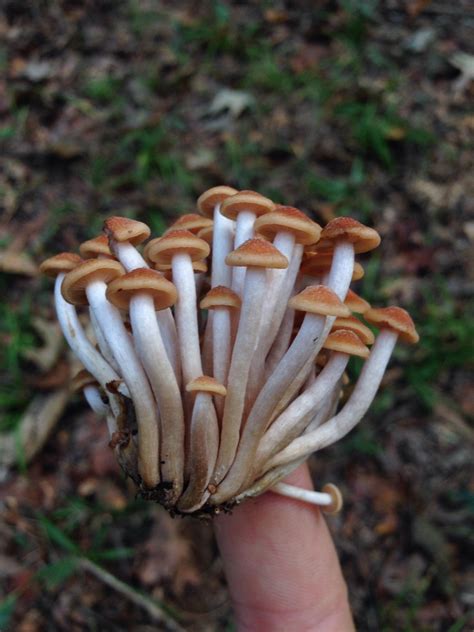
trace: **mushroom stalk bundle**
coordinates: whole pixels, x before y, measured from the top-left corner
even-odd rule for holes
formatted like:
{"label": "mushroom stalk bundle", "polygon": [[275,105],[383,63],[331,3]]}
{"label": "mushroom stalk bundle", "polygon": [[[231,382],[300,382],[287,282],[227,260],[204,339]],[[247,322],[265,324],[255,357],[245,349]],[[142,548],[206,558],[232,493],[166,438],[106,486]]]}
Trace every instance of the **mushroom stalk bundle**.
{"label": "mushroom stalk bundle", "polygon": [[[381,241],[377,231],[349,217],[334,218],[323,228],[295,207],[278,205],[257,193],[219,185],[203,193],[196,204],[199,212],[183,216],[162,236],[150,240],[150,229],[142,222],[114,216],[104,222],[104,234],[80,245],[81,256],[65,252],[47,259],[41,266],[43,273],[55,278],[55,307],[65,338],[85,369],[76,379],[76,390],[82,390],[91,408],[108,424],[110,444],[126,474],[134,480],[142,496],[161,503],[173,514],[215,515],[267,490],[316,505],[330,514],[340,510],[343,498],[335,484],[325,484],[319,492],[308,492],[286,484],[282,479],[313,453],[341,439],[362,419],[376,395],[397,340],[415,344],[419,337],[408,313],[399,307],[374,308],[350,289],[350,283],[364,275],[356,256],[376,248]],[[345,371],[352,355],[365,359],[362,370],[348,397],[340,397],[348,381]],[[86,315],[92,327],[83,326]],[[372,328],[380,330],[374,339]]]}

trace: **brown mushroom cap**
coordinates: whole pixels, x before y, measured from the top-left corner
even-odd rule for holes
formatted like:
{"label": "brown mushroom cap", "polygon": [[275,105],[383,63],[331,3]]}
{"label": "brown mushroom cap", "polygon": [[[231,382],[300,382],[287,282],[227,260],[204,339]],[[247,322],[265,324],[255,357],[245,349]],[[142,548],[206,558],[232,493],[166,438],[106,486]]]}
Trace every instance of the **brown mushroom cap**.
{"label": "brown mushroom cap", "polygon": [[215,378],[208,376],[202,375],[190,381],[186,386],[186,392],[204,392],[216,395],[225,396],[227,392],[225,386],[218,382]]}
{"label": "brown mushroom cap", "polygon": [[296,208],[288,206],[276,205],[274,210],[258,217],[254,225],[255,231],[268,239],[273,239],[277,233],[285,231],[293,234],[297,243],[304,245],[314,244],[318,241],[322,229],[317,223],[313,221],[302,212]]}
{"label": "brown mushroom cap", "polygon": [[164,235],[174,230],[187,230],[196,235],[201,229],[213,227],[213,220],[198,214],[192,213],[180,216],[165,232]]}
{"label": "brown mushroom cap", "polygon": [[341,329],[353,331],[362,341],[366,345],[372,345],[374,342],[374,334],[368,327],[357,318],[351,315],[350,316],[337,318],[332,327],[332,331],[336,331]]}
{"label": "brown mushroom cap", "polygon": [[200,302],[200,309],[212,309],[222,307],[237,309],[239,309],[241,305],[241,298],[231,289],[224,286],[214,286],[203,298]]}
{"label": "brown mushroom cap", "polygon": [[356,253],[363,253],[372,250],[378,246],[381,240],[379,234],[373,229],[362,224],[353,218],[347,217],[339,217],[332,220],[323,228],[320,241],[318,244],[318,250],[331,249],[336,241],[341,240],[345,240],[354,244],[354,249]]}
{"label": "brown mushroom cap", "polygon": [[211,246],[212,246],[213,236],[213,224],[210,225],[210,226],[202,228],[202,229],[198,231],[197,236],[205,241]]}
{"label": "brown mushroom cap", "polygon": [[135,220],[123,217],[113,216],[105,220],[104,225],[104,232],[108,237],[113,239],[117,242],[128,242],[135,246],[146,240],[150,235],[150,229],[145,223]]}
{"label": "brown mushroom cap", "polygon": [[349,289],[344,302],[349,308],[352,312],[362,314],[366,312],[371,307],[369,303],[364,299],[354,292],[353,290]]}
{"label": "brown mushroom cap", "polygon": [[222,185],[213,187],[204,192],[198,199],[197,202],[198,209],[201,214],[207,217],[213,217],[214,209],[216,205],[222,203],[225,199],[238,193],[238,191],[230,186]]}
{"label": "brown mushroom cap", "polygon": [[230,219],[235,220],[241,211],[249,211],[255,214],[257,217],[274,210],[275,204],[269,199],[253,191],[241,191],[232,196],[225,199],[222,203],[220,210],[221,214]]}
{"label": "brown mushroom cap", "polygon": [[358,356],[363,358],[367,358],[369,354],[369,349],[363,344],[361,340],[353,331],[345,329],[341,329],[330,333],[323,345],[323,348],[342,353]]}
{"label": "brown mushroom cap", "polygon": [[177,291],[174,285],[169,281],[159,272],[146,268],[138,268],[115,279],[108,285],[106,293],[107,299],[117,307],[126,310],[132,297],[138,294],[145,294],[149,295],[153,298],[155,309],[158,311],[172,306],[177,301]]}
{"label": "brown mushroom cap", "polygon": [[77,392],[81,390],[87,386],[99,384],[92,374],[90,374],[86,369],[82,369],[72,378],[71,383],[71,388],[73,392]]}
{"label": "brown mushroom cap", "polygon": [[230,266],[256,267],[265,268],[286,269],[288,266],[288,259],[274,246],[270,243],[262,239],[249,239],[242,244],[236,249],[228,254],[225,260],[226,264]]}
{"label": "brown mushroom cap", "polygon": [[104,256],[108,257],[113,258],[113,254],[110,249],[108,239],[106,235],[99,235],[80,244],[79,249],[80,253],[83,258],[92,258],[96,256]]}
{"label": "brown mushroom cap", "polygon": [[419,341],[419,336],[417,332],[413,321],[407,311],[399,307],[391,306],[383,308],[372,308],[365,312],[364,317],[366,321],[380,329],[387,328],[397,332],[402,340],[408,343],[414,344]]}
{"label": "brown mushroom cap", "polygon": [[83,261],[81,257],[75,253],[63,252],[47,259],[40,264],[40,272],[54,278],[58,276],[61,273],[66,273],[72,270],[79,265]]}
{"label": "brown mushroom cap", "polygon": [[154,239],[148,243],[145,249],[145,256],[154,263],[165,264],[170,264],[175,254],[188,254],[193,262],[194,261],[205,259],[210,254],[210,247],[206,242],[187,230],[173,230],[164,235],[163,237]]}
{"label": "brown mushroom cap", "polygon": [[86,288],[91,282],[100,281],[107,283],[117,277],[124,273],[124,269],[118,261],[111,259],[89,259],[84,261],[66,275],[61,287],[61,291],[64,299],[68,302],[75,305],[88,305],[88,301],[86,293]]}
{"label": "brown mushroom cap", "polygon": [[350,311],[348,307],[342,303],[336,294],[330,289],[322,284],[315,286],[308,286],[301,292],[290,299],[288,306],[293,309],[319,315],[332,316],[346,316],[350,315]]}
{"label": "brown mushroom cap", "polygon": [[332,499],[331,505],[322,506],[321,508],[323,512],[330,515],[335,514],[340,512],[343,506],[343,498],[341,493],[338,487],[331,483],[327,483],[329,484],[324,485],[321,491],[330,495]]}

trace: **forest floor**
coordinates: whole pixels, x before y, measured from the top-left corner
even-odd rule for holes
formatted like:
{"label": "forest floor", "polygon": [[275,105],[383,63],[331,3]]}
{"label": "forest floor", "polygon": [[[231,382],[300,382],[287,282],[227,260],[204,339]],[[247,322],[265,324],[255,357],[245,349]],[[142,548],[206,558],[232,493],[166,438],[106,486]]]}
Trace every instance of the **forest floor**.
{"label": "forest floor", "polygon": [[[311,461],[315,480],[337,482],[346,498],[344,512],[329,521],[339,551],[358,628],[365,632],[460,632],[474,629],[474,573],[472,566],[474,483],[472,476],[473,363],[474,119],[474,8],[469,0],[286,2],[101,1],[24,3],[4,0],[0,24],[0,141],[2,145],[0,240],[0,535],[0,629],[18,632],[100,630],[114,631],[168,629],[160,615],[194,632],[234,630],[224,578],[210,525],[190,519],[171,519],[161,508],[137,500],[110,454],[106,428],[68,389],[70,361],[55,323],[51,284],[38,276],[38,262],[61,250],[75,250],[80,242],[99,233],[105,216],[123,214],[147,221],[156,236],[177,214],[194,211],[197,195],[220,182],[259,191],[278,201],[300,207],[321,223],[345,213],[376,227],[384,239],[378,253],[368,258],[359,293],[376,304],[400,304],[411,312],[421,335],[420,345],[397,351],[371,412],[355,432]],[[35,456],[29,452],[39,419],[54,428]]]}

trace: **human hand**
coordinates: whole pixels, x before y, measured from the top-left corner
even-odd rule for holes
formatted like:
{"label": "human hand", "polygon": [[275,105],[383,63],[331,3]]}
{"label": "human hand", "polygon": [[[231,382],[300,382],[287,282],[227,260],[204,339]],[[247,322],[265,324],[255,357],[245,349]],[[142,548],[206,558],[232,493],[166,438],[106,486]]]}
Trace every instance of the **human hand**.
{"label": "human hand", "polygon": [[[354,626],[348,603],[346,587],[332,539],[319,508],[269,492],[257,498],[247,501],[230,515],[219,516],[215,522],[216,536],[223,560],[236,619],[238,632],[354,632]],[[305,463],[292,473],[285,482],[309,489],[313,488],[308,469]]]}

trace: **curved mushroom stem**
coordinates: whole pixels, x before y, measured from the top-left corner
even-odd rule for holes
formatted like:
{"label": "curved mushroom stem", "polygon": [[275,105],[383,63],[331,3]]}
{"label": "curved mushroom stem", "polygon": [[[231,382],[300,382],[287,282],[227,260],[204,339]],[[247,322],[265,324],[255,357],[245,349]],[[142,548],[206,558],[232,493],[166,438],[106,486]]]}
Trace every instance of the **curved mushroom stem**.
{"label": "curved mushroom stem", "polygon": [[[341,392],[341,378],[336,384],[332,391],[326,395],[326,396],[320,407],[310,420],[307,426],[304,430],[304,433],[307,434],[315,430],[333,416],[337,408]],[[291,438],[292,441],[297,435]]]}
{"label": "curved mushroom stem", "polygon": [[265,374],[266,380],[271,375],[285,354],[289,347],[293,330],[295,315],[295,310],[287,307],[281,324],[268,355],[266,359],[265,368]]}
{"label": "curved mushroom stem", "polygon": [[167,354],[158,325],[153,298],[149,295],[142,293],[131,297],[130,304],[130,315],[136,349],[150,382],[154,394],[159,406],[161,425],[161,442],[160,457],[162,481],[172,483],[172,490],[166,501],[174,504],[182,492],[183,484],[184,460],[184,436],[185,432],[184,415],[180,390]]}
{"label": "curved mushroom stem", "polygon": [[89,315],[92,328],[97,344],[102,355],[105,359],[116,372],[120,371],[116,363],[110,348],[100,328],[96,318],[92,309],[89,308]]}
{"label": "curved mushroom stem", "polygon": [[291,498],[297,499],[307,503],[322,507],[330,506],[333,502],[333,498],[330,493],[322,492],[318,492],[301,488],[281,482],[277,482],[269,491]]}
{"label": "curved mushroom stem", "polygon": [[[235,224],[235,228],[234,249],[236,249],[246,241],[254,237],[254,225],[256,218],[256,214],[250,211],[241,210],[238,215]],[[244,287],[244,283],[247,271],[245,267],[237,266],[239,267],[234,267],[232,274],[232,289],[241,297],[243,297]]]}
{"label": "curved mushroom stem", "polygon": [[373,346],[369,357],[366,361],[353,392],[342,410],[334,417],[315,430],[292,441],[285,449],[270,460],[267,465],[268,469],[283,465],[301,458],[306,458],[310,454],[331,444],[345,436],[360,420],[368,409],[379,387],[394,347],[398,337],[397,333],[389,330],[383,330],[377,338]]}
{"label": "curved mushroom stem", "polygon": [[[121,378],[115,370],[106,362],[102,356],[94,347],[87,337],[79,320],[74,306],[65,301],[61,292],[61,287],[65,274],[61,273],[56,278],[54,291],[56,312],[63,334],[71,349],[89,373],[95,377],[104,390],[107,390],[107,384],[114,382],[119,384],[118,390],[123,395],[129,397],[129,392],[127,387],[121,383]],[[116,415],[120,414],[120,407],[114,397],[110,397],[112,406]]]}
{"label": "curved mushroom stem", "polygon": [[353,244],[347,241],[341,240],[336,243],[334,250],[333,257],[329,274],[326,285],[331,288],[342,301],[344,301],[351,282],[354,266],[354,248]]}
{"label": "curved mushroom stem", "polygon": [[264,463],[287,442],[290,432],[294,436],[300,435],[309,419],[305,422],[307,415],[315,412],[316,407],[322,403],[326,396],[338,381],[346,368],[349,358],[348,354],[335,352],[311,386],[292,402],[288,408],[273,422],[260,441],[257,452],[257,466]]}
{"label": "curved mushroom stem", "polygon": [[181,363],[185,384],[203,374],[200,349],[196,303],[196,292],[193,268],[191,258],[187,253],[176,253],[172,259],[172,269],[173,281],[178,291],[178,299],[175,308]]}
{"label": "curved mushroom stem", "polygon": [[[178,345],[176,327],[172,314],[171,309],[167,308],[156,313],[156,316],[168,357],[172,365],[176,379],[180,385],[181,372],[179,360]],[[128,242],[117,242],[113,238],[109,238],[110,248],[128,273],[139,268],[149,268],[148,264],[142,256],[134,246]]]}
{"label": "curved mushroom stem", "polygon": [[110,408],[107,404],[103,402],[98,388],[95,386],[90,384],[83,387],[83,394],[87,402],[92,410],[100,417],[107,416],[110,412]]}
{"label": "curved mushroom stem", "polygon": [[225,260],[227,256],[233,249],[234,233],[235,222],[220,213],[220,203],[214,207],[213,243],[212,244],[212,260],[211,287],[222,285],[227,287],[231,287],[232,277],[232,268],[226,264]]}
{"label": "curved mushroom stem", "polygon": [[241,312],[237,334],[228,375],[228,388],[224,408],[221,436],[221,443],[215,471],[212,478],[213,485],[217,485],[225,475],[232,463],[238,445],[246,392],[248,377],[260,325],[261,311],[261,295],[266,276],[265,269],[257,268],[248,268],[245,283]]}
{"label": "curved mushroom stem", "polygon": [[211,493],[207,490],[216,462],[219,444],[219,427],[211,393],[198,392],[194,403],[190,431],[190,452],[189,456],[190,464],[189,470],[190,478],[187,488],[178,503],[178,507],[181,511],[188,512],[196,511],[205,503]]}
{"label": "curved mushroom stem", "polygon": [[98,322],[120,368],[133,400],[139,430],[138,435],[138,462],[139,472],[146,486],[150,488],[156,486],[159,481],[159,431],[157,406],[155,402],[143,368],[140,363],[118,311],[106,298],[106,284],[101,281],[94,281],[87,286],[86,292],[89,303],[93,310]]}

